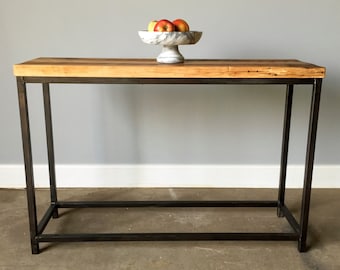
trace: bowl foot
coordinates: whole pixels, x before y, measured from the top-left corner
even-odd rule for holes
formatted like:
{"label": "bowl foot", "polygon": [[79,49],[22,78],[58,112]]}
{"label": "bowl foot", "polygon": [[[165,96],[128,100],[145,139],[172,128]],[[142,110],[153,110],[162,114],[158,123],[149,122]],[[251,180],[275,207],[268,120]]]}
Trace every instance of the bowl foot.
{"label": "bowl foot", "polygon": [[178,49],[178,45],[169,46],[165,46],[165,44],[162,48],[162,52],[158,55],[157,60],[157,62],[162,63],[172,64],[173,63],[182,63],[184,62],[184,58],[182,54],[180,53]]}

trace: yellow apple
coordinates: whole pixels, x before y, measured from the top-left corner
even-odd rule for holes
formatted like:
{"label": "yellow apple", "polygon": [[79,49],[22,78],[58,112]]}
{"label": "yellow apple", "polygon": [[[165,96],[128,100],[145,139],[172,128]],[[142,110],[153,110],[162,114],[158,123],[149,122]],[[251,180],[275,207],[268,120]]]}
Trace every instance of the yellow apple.
{"label": "yellow apple", "polygon": [[159,21],[155,20],[153,20],[149,22],[148,26],[148,30],[149,32],[153,32],[154,31],[154,27],[157,23]]}

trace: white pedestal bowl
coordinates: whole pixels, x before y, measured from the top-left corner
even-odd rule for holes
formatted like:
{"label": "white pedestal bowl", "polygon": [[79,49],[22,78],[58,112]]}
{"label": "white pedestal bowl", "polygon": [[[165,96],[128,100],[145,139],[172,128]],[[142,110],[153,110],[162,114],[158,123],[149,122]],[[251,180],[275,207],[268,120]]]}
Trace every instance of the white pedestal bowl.
{"label": "white pedestal bowl", "polygon": [[180,63],[184,62],[184,56],[179,52],[178,45],[185,45],[194,44],[198,42],[202,36],[202,32],[195,31],[183,32],[159,32],[139,31],[138,33],[142,41],[147,44],[158,45],[162,45],[162,51],[157,58],[157,62],[162,63],[171,64],[176,63]]}

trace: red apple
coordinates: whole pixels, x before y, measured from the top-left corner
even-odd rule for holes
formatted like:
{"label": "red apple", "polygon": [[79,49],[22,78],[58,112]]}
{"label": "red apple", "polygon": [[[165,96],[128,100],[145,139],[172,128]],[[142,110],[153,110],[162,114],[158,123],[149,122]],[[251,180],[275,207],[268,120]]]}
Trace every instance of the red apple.
{"label": "red apple", "polygon": [[171,22],[169,20],[163,19],[157,22],[154,27],[154,31],[159,32],[171,32],[175,31],[175,25]]}
{"label": "red apple", "polygon": [[189,30],[189,26],[187,22],[185,20],[181,19],[177,19],[172,22],[175,26],[175,31],[184,32],[188,32]]}

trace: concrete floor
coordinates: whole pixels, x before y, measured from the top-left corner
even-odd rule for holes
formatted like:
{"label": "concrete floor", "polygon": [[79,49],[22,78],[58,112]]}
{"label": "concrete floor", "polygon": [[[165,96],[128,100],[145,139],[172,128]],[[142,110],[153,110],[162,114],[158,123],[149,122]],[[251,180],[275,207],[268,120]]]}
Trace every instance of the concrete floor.
{"label": "concrete floor", "polygon": [[[340,190],[313,190],[309,225],[309,252],[299,254],[296,242],[197,241],[187,242],[101,242],[41,244],[42,252],[38,255],[31,255],[29,240],[25,190],[0,190],[0,204],[1,208],[0,223],[0,270],[15,269],[33,270],[46,269],[83,269],[141,269],[145,270],[160,269],[200,269],[204,270],[213,269],[286,269],[317,269],[324,270],[340,269]],[[182,231],[262,231],[266,230],[277,231],[291,231],[285,219],[277,218],[275,209],[206,208],[194,209],[183,208],[110,209],[62,209],[60,218],[50,222],[45,232],[101,232]],[[138,200],[196,199],[217,200],[276,199],[276,191],[269,189],[256,190],[248,189],[68,189],[59,191],[59,200]],[[287,190],[287,205],[298,218],[301,192],[297,190]],[[37,193],[37,201],[39,216],[45,211],[48,201],[48,191],[40,189]]]}

